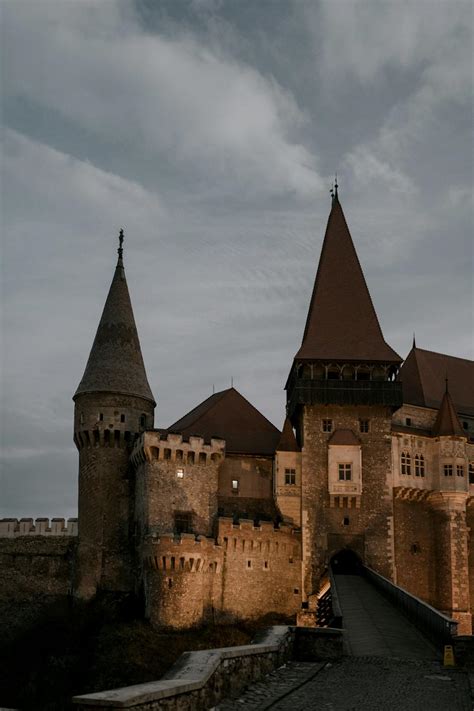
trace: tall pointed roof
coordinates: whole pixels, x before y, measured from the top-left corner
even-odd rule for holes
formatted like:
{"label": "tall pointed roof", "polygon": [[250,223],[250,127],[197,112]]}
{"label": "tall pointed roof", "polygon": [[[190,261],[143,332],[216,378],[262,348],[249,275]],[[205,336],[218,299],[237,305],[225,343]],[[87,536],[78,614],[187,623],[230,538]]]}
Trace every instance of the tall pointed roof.
{"label": "tall pointed roof", "polygon": [[284,424],[282,433],[280,439],[276,448],[276,451],[297,452],[301,451],[301,449],[298,445],[293,429],[292,425],[288,417],[286,417]]}
{"label": "tall pointed roof", "polygon": [[333,196],[332,207],[328,221],[302,342],[295,359],[312,360],[381,361],[401,363],[401,357],[385,342],[337,193]]}
{"label": "tall pointed roof", "polygon": [[85,370],[83,377],[74,395],[74,399],[81,394],[93,392],[111,392],[137,396],[155,402],[147,378],[123,264],[122,251],[123,234],[121,230],[118,261],[100,321]]}
{"label": "tall pointed roof", "polygon": [[233,387],[226,390],[213,394],[168,428],[168,431],[182,433],[186,438],[190,435],[199,435],[208,441],[213,437],[218,437],[226,440],[226,452],[232,453],[272,455],[280,438],[280,431]]}
{"label": "tall pointed roof", "polygon": [[423,349],[415,346],[411,350],[401,368],[398,378],[403,383],[403,403],[436,409],[440,408],[444,393],[445,377],[449,378],[449,390],[457,412],[468,415],[474,415],[474,361],[456,357]]}
{"label": "tall pointed roof", "polygon": [[446,380],[446,389],[437,416],[433,429],[433,435],[438,436],[459,436],[466,437],[466,433],[461,426],[455,407],[448,389],[447,382]]}

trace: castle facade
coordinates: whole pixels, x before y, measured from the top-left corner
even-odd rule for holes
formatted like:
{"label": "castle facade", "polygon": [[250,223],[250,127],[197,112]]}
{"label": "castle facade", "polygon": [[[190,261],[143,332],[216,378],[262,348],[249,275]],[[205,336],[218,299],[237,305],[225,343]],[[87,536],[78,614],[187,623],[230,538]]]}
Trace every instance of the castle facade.
{"label": "castle facade", "polygon": [[158,627],[183,628],[209,620],[217,622],[276,613],[289,616],[314,609],[318,596],[327,586],[327,572],[332,560],[349,552],[370,567],[458,621],[458,632],[471,635],[474,604],[474,453],[474,362],[413,347],[405,361],[385,342],[336,190],[333,199],[301,346],[295,356],[286,385],[287,406],[281,433],[234,388],[214,394],[166,429],[154,429],[155,401],[147,379],[123,265],[122,242],[115,272],[84,374],[74,396],[74,439],[79,455],[79,520],[3,519],[0,523],[0,560],[3,572],[0,601],[13,595],[28,599],[41,593],[46,601],[70,595],[87,600],[102,592],[133,594],[142,601],[145,616]]}

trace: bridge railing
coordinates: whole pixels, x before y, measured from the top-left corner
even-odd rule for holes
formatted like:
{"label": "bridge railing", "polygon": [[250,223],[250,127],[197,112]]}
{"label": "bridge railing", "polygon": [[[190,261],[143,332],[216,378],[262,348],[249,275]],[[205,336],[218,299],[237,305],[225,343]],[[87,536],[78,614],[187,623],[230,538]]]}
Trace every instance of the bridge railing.
{"label": "bridge railing", "polygon": [[363,575],[389,599],[429,638],[436,644],[451,644],[453,639],[457,634],[457,622],[445,615],[428,604],[395,584],[370,568],[363,566]]}

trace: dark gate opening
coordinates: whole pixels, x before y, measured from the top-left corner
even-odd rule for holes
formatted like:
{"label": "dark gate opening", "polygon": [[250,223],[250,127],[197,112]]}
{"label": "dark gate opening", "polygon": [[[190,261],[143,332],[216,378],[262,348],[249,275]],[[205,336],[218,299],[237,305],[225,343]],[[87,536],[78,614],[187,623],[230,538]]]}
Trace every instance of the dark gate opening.
{"label": "dark gate opening", "polygon": [[343,549],[332,556],[330,564],[332,571],[335,575],[339,574],[350,575],[360,575],[362,572],[362,563],[358,555],[350,549]]}

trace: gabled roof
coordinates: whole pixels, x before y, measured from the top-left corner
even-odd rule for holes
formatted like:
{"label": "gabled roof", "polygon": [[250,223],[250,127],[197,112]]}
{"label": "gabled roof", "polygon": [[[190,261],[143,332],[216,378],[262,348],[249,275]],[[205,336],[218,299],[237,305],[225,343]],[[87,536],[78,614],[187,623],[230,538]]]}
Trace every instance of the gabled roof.
{"label": "gabled roof", "polygon": [[413,347],[400,370],[398,378],[403,383],[403,399],[404,403],[435,409],[439,409],[444,395],[446,377],[449,383],[449,392],[457,412],[469,415],[474,415],[474,361]]}
{"label": "gabled roof", "polygon": [[282,434],[276,448],[276,451],[299,452],[302,450],[298,445],[291,423],[287,416],[284,423]]}
{"label": "gabled roof", "polygon": [[256,455],[273,455],[281,435],[280,431],[234,388],[230,388],[214,394],[208,398],[168,428],[168,431],[180,433],[185,437],[192,435],[199,435],[208,441],[213,437],[218,437],[226,440],[226,452]]}
{"label": "gabled roof", "polygon": [[119,251],[119,258],[83,377],[76,391],[74,398],[81,394],[100,391],[126,394],[141,397],[155,403],[147,378],[122,260],[121,251]]}
{"label": "gabled roof", "polygon": [[379,361],[400,363],[402,358],[385,342],[344,215],[337,194],[333,200],[332,207],[329,217],[307,318],[302,344],[294,359],[310,360]]}
{"label": "gabled roof", "polygon": [[433,429],[433,436],[458,436],[467,437],[466,433],[462,428],[458,417],[450,394],[446,388],[436,420]]}
{"label": "gabled roof", "polygon": [[361,443],[359,438],[355,435],[353,431],[349,429],[341,429],[334,431],[327,443],[330,445],[341,445],[360,446]]}

